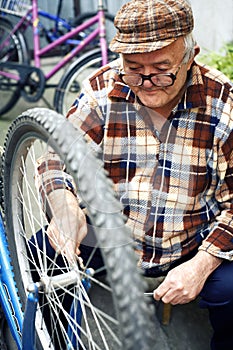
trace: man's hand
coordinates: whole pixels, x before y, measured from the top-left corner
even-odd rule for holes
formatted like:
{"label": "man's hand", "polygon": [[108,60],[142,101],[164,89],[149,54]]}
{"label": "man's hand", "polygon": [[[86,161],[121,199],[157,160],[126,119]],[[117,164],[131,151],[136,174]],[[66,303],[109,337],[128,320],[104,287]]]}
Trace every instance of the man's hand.
{"label": "man's hand", "polygon": [[161,299],[164,303],[179,304],[184,304],[189,302],[193,300],[198,296],[202,289],[206,280],[211,273],[220,265],[222,260],[215,257],[203,251],[199,251],[195,257],[171,270],[167,275],[165,279],[154,292],[154,297],[157,301]]}
{"label": "man's hand", "polygon": [[52,210],[52,218],[47,230],[48,237],[51,245],[57,252],[65,254],[66,258],[71,262],[75,262],[75,254],[80,255],[79,245],[85,237],[87,233],[87,227],[85,214],[83,212],[80,208],[76,197],[70,192],[66,190],[60,189],[49,194],[49,203]]}

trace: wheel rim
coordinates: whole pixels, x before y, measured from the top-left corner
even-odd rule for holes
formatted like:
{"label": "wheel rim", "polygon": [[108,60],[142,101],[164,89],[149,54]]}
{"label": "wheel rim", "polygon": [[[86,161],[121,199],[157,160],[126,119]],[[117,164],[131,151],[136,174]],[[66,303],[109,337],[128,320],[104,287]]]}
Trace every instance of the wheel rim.
{"label": "wheel rim", "polygon": [[[81,304],[82,312],[82,326],[70,319],[69,323],[76,337],[80,337],[79,343],[80,349],[97,349],[120,348],[121,342],[117,336],[118,320],[107,310],[101,310],[101,305],[96,304],[96,298],[93,304],[93,297],[97,290],[101,290],[102,297],[112,303],[111,288],[101,279],[92,276],[92,289],[88,295],[81,281],[85,274],[79,271],[77,274],[78,282],[73,286],[64,287],[64,291],[52,289],[45,295],[41,293],[40,304],[40,309],[37,313],[36,322],[36,327],[42,347],[57,348],[63,349],[69,340],[67,333],[67,327],[63,326],[67,321],[68,312],[64,307],[63,295],[67,290],[72,299]],[[15,160],[15,170],[12,176],[12,181],[17,188],[17,198],[12,198],[13,212],[18,213],[13,220],[15,236],[18,231],[18,233],[15,239],[17,243],[17,256],[19,263],[25,294],[27,293],[26,288],[33,282],[32,271],[36,269],[39,280],[43,275],[52,276],[59,270],[57,260],[61,257],[56,254],[54,258],[47,256],[43,253],[38,254],[38,259],[35,259],[35,253],[27,255],[26,251],[34,249],[41,251],[41,244],[38,240],[33,241],[33,249],[29,241],[31,232],[37,232],[40,227],[45,227],[48,222],[42,210],[39,195],[36,189],[34,188],[29,174],[34,171],[33,167],[38,153],[38,149],[42,150],[47,148],[47,143],[42,140],[35,139],[33,135],[33,137],[26,139],[24,144],[20,147],[19,152],[22,156]],[[69,265],[63,256],[64,268],[59,272],[64,273],[71,270]],[[48,313],[52,313],[52,318],[46,326],[43,319],[49,316],[43,316]],[[109,347],[109,338],[111,338],[112,347]],[[59,334],[52,330],[59,328]],[[49,305],[50,311],[45,308],[45,305]],[[38,278],[34,277],[34,282],[38,282]],[[45,230],[42,234],[46,235]]]}

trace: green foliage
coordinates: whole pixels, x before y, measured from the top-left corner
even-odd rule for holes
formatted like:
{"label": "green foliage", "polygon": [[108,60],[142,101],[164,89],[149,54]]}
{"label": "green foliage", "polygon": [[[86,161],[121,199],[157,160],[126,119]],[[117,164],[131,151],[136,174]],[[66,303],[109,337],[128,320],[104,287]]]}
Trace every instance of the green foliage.
{"label": "green foliage", "polygon": [[215,52],[211,52],[207,54],[200,56],[200,61],[219,70],[227,76],[233,81],[233,42],[225,45],[221,51],[219,53]]}

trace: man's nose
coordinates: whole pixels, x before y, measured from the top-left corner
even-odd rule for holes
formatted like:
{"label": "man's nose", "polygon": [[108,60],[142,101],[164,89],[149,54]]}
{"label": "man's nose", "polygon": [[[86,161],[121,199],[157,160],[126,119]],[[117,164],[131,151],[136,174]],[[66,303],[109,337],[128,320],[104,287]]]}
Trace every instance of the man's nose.
{"label": "man's nose", "polygon": [[153,82],[152,84],[150,77],[145,76],[143,77],[143,81],[142,85],[146,88],[153,86]]}

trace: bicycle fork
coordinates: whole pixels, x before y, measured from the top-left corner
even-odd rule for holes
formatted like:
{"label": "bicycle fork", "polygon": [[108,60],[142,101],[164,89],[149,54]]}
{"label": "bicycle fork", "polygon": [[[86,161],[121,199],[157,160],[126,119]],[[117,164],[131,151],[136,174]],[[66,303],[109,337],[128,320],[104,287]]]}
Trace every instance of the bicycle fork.
{"label": "bicycle fork", "polygon": [[[35,324],[36,312],[39,300],[39,292],[43,290],[44,293],[49,293],[55,288],[67,286],[74,284],[77,284],[79,275],[76,269],[75,269],[63,274],[51,277],[46,277],[41,279],[41,282],[34,283],[29,286],[28,289],[29,294],[28,295],[25,312],[23,325],[22,340],[22,350],[35,350]],[[70,311],[70,315],[73,320],[73,323],[69,324],[67,332],[69,337],[69,340],[67,345],[67,349],[78,349],[78,339],[80,336],[79,326],[81,325],[82,316],[82,312],[80,302],[76,305],[77,302],[74,300],[71,306]],[[86,269],[86,276],[82,280],[82,284],[86,292],[90,289],[91,285],[89,276],[93,276],[93,269]]]}

